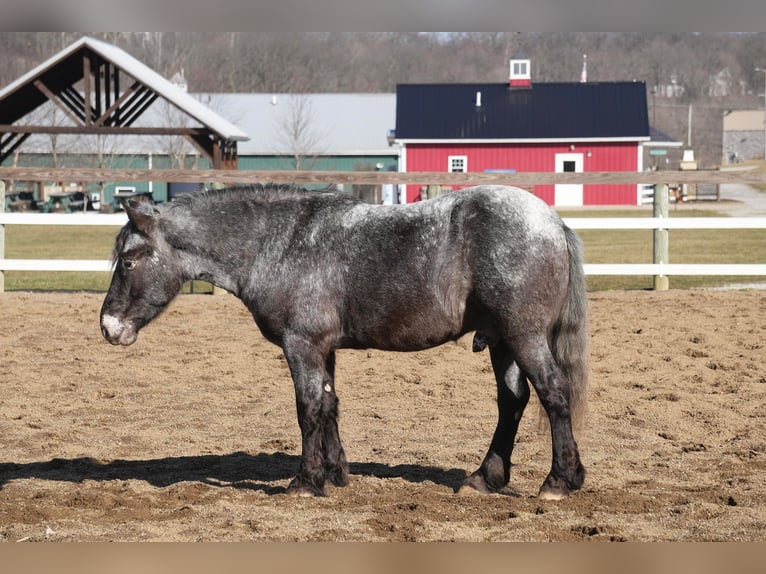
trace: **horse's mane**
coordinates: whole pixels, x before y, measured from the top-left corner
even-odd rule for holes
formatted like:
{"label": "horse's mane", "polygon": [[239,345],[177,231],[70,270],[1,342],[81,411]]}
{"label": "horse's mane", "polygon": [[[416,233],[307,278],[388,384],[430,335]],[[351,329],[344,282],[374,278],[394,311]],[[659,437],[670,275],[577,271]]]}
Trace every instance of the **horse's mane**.
{"label": "horse's mane", "polygon": [[207,208],[215,204],[233,202],[273,203],[273,202],[311,200],[319,197],[328,199],[333,198],[346,201],[358,201],[354,197],[329,187],[324,189],[316,190],[309,190],[293,184],[254,184],[252,185],[241,185],[217,189],[207,189],[192,193],[178,196],[166,205],[171,209],[178,207],[189,209]]}
{"label": "horse's mane", "polygon": [[132,231],[132,229],[130,229],[130,225],[125,225],[118,234],[116,238],[111,257],[111,261],[112,265],[116,264],[116,263],[128,237]]}
{"label": "horse's mane", "polygon": [[[357,203],[361,201],[353,196],[330,187],[317,190],[309,190],[293,184],[255,184],[253,185],[240,185],[217,189],[212,188],[177,196],[171,201],[157,206],[162,213],[170,214],[177,210],[184,212],[204,213],[223,203],[273,204],[280,202],[290,202],[297,203],[315,201],[322,201],[334,203]],[[112,259],[113,264],[117,261],[129,236],[136,231],[134,227],[129,221],[121,230],[117,236],[113,250]]]}

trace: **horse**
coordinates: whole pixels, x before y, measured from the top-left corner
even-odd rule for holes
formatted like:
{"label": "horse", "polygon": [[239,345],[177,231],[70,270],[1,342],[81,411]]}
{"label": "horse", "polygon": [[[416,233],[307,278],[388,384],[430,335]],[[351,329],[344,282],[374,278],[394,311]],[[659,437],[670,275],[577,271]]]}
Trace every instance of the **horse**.
{"label": "horse", "polygon": [[551,432],[552,466],[537,495],[544,499],[560,499],[581,488],[586,474],[573,433],[573,419],[584,408],[588,358],[587,297],[580,240],[546,203],[523,189],[504,186],[477,186],[408,205],[370,205],[339,191],[309,191],[292,186],[258,185],[195,192],[158,205],[132,201],[123,204],[129,220],[115,239],[112,280],[100,312],[100,328],[107,342],[117,345],[133,345],[141,328],[158,316],[188,280],[204,280],[233,294],[245,304],[264,337],[282,349],[292,377],[302,442],[299,470],[287,488],[288,495],[326,496],[325,483],[346,487],[350,475],[337,424],[339,402],[335,390],[335,358],[337,349],[424,350],[475,332],[474,351],[488,347],[497,389],[498,423],[481,466],[464,480],[457,493],[495,493],[509,484],[512,452],[519,423],[530,396],[530,381],[546,413]]}

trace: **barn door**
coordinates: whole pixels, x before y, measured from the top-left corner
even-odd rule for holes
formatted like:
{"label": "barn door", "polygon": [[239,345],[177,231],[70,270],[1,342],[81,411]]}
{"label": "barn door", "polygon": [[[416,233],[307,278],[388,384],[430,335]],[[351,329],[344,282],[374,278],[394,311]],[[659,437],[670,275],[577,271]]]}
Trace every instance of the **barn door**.
{"label": "barn door", "polygon": [[[554,205],[559,206],[583,206],[583,184],[555,184],[554,201]],[[583,173],[583,154],[579,153],[560,153],[555,155],[555,173],[562,173],[569,172],[578,173]]]}

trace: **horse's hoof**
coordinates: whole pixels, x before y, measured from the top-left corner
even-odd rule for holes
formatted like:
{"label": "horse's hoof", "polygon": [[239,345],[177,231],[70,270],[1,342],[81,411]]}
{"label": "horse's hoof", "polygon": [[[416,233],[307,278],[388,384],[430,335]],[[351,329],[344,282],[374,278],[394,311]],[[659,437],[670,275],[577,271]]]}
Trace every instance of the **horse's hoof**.
{"label": "horse's hoof", "polygon": [[286,491],[286,495],[293,497],[324,497],[325,493],[323,489],[317,488],[305,483],[296,481],[294,480],[288,487]]}
{"label": "horse's hoof", "polygon": [[337,470],[335,471],[326,471],[326,478],[333,486],[340,487],[346,487],[349,483],[348,473],[341,470]]}
{"label": "horse's hoof", "polygon": [[314,492],[308,489],[288,489],[286,492],[288,496],[295,497],[308,498],[312,498],[316,496]]}
{"label": "horse's hoof", "polygon": [[551,500],[555,501],[564,499],[572,493],[580,489],[583,483],[585,476],[585,471],[581,464],[577,470],[572,479],[568,480],[562,479],[550,473],[543,483],[538,494],[538,498],[545,500]]}
{"label": "horse's hoof", "polygon": [[538,498],[542,500],[557,501],[564,499],[568,496],[569,492],[565,492],[544,486],[539,490]]}
{"label": "horse's hoof", "polygon": [[495,492],[486,483],[483,477],[479,474],[473,474],[466,479],[456,493],[461,496],[466,496],[480,494],[489,494]]}
{"label": "horse's hoof", "polygon": [[472,486],[467,484],[461,485],[456,494],[459,496],[475,496],[483,493]]}
{"label": "horse's hoof", "polygon": [[556,481],[558,484],[552,484],[546,481],[541,487],[537,497],[543,500],[558,501],[563,499],[570,495],[573,491],[564,481]]}

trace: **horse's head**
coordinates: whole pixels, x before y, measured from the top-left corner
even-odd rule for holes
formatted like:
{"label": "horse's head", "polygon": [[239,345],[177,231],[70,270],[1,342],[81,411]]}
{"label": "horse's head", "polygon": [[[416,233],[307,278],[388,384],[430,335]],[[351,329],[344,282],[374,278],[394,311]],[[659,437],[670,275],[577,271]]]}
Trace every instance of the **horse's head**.
{"label": "horse's head", "polygon": [[115,245],[113,257],[115,264],[112,280],[101,310],[100,322],[103,335],[111,344],[129,345],[135,342],[139,330],[159,314],[179,291],[183,282],[180,258],[177,252],[164,238],[161,232],[161,215],[151,203],[130,201],[124,205],[129,221],[120,232]]}

